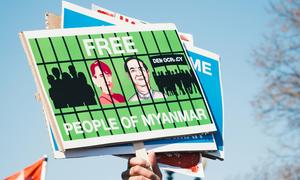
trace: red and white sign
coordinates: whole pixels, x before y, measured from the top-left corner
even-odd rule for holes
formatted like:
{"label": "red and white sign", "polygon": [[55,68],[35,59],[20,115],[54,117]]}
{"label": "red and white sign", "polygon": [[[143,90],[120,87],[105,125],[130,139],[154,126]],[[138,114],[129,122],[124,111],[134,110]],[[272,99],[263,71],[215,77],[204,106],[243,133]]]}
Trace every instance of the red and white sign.
{"label": "red and white sign", "polygon": [[5,178],[5,180],[45,180],[45,176],[46,168],[47,157],[45,156],[33,164],[27,167],[22,170],[17,172],[10,176]]}

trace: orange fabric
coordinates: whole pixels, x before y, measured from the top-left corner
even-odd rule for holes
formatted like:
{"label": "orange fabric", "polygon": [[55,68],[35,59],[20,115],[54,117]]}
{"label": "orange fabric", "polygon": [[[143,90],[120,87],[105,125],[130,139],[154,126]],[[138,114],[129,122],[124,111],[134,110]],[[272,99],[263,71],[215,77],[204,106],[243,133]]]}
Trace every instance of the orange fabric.
{"label": "orange fabric", "polygon": [[47,158],[42,158],[33,164],[27,167],[21,171],[18,172],[4,179],[7,180],[17,180],[23,171],[24,173],[24,180],[41,180],[42,171],[43,167],[43,163],[46,159]]}
{"label": "orange fabric", "polygon": [[4,179],[7,180],[15,180],[19,177],[20,173],[21,172],[18,172]]}

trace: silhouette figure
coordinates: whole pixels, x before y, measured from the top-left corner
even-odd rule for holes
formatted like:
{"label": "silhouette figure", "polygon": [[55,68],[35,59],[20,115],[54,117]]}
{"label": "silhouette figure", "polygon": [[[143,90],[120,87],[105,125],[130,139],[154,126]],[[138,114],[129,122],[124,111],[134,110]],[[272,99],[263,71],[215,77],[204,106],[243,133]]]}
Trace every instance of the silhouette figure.
{"label": "silhouette figure", "polygon": [[181,93],[181,94],[185,95],[186,94],[184,89],[183,84],[181,80],[181,74],[178,73],[177,69],[175,69],[174,79],[177,80],[175,82],[179,89]]}
{"label": "silhouette figure", "polygon": [[[191,94],[195,93],[200,92],[200,88],[197,81],[196,77],[194,77],[192,73],[193,73],[192,70],[188,71],[189,70],[180,70],[176,69],[172,71],[167,70],[164,74],[164,72],[154,72],[152,73],[155,81],[159,89],[159,91],[164,93],[168,95],[169,96],[174,96],[172,95],[178,96],[179,94],[184,95],[188,93]],[[175,88],[178,87],[177,89]]]}
{"label": "silhouette figure", "polygon": [[91,105],[96,104],[96,101],[94,97],[94,93],[92,87],[88,85],[85,77],[83,73],[81,72],[79,72],[78,75],[78,84],[82,87],[83,91],[87,94],[85,96],[81,96],[82,98],[80,102],[82,102],[86,105]]}
{"label": "silhouette figure", "polygon": [[51,71],[53,75],[49,74],[47,78],[50,85],[49,92],[50,97],[52,100],[55,108],[60,108],[73,107],[87,105],[93,105],[97,104],[94,93],[91,86],[87,83],[85,75],[81,72],[78,73],[73,65],[69,65],[68,68],[69,72],[61,72],[58,68],[54,67]]}

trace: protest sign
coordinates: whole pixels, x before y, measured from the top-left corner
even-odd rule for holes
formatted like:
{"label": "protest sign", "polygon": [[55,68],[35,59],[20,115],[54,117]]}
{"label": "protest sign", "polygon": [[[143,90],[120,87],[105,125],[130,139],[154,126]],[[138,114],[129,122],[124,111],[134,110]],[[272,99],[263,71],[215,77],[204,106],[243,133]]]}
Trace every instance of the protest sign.
{"label": "protest sign", "polygon": [[[181,138],[181,140],[176,139],[176,146],[169,146],[166,144],[175,144],[171,139],[163,140],[146,141],[145,144],[147,149],[152,149],[157,152],[176,151],[183,151],[184,149],[192,151],[198,149],[199,151],[208,150],[213,150],[214,144],[215,143],[214,138],[218,138],[217,144],[218,146],[218,152],[209,155],[222,159],[224,158],[223,145],[223,101],[221,83],[221,77],[219,56],[215,54],[205,50],[197,48],[193,48],[192,43],[187,43],[184,41],[187,46],[187,51],[191,54],[193,62],[197,60],[195,69],[198,71],[197,76],[200,82],[204,80],[202,84],[203,89],[208,92],[207,95],[208,102],[213,110],[212,114],[216,116],[216,123],[219,131],[213,135],[212,134],[189,137],[185,139]],[[97,24],[102,26],[122,24],[126,24],[129,25],[147,23],[147,22],[123,15],[100,7],[95,5],[92,6],[93,10],[98,12],[101,15],[96,15],[88,10],[79,6],[65,2],[63,5],[63,17],[69,17],[66,19],[62,19],[65,28],[70,27],[84,27]],[[83,19],[83,16],[85,21],[74,21],[74,19]],[[125,146],[122,147],[123,152],[127,152]],[[132,150],[129,146],[128,152]],[[199,58],[200,56],[202,60],[200,62]],[[215,86],[216,84],[216,88],[211,88]]]}
{"label": "protest sign", "polygon": [[[198,134],[198,135],[178,137],[174,138],[169,138],[161,140],[151,140],[145,141],[145,147],[148,151],[161,152],[168,152],[173,151],[177,152],[182,151],[213,151],[217,150],[216,144],[214,138],[214,136],[210,134],[206,135],[202,135]],[[70,150],[66,151],[63,153],[58,151],[56,141],[53,136],[51,132],[51,127],[47,130],[49,131],[51,139],[53,146],[54,158],[73,158],[87,156],[94,156],[116,154],[114,155],[121,154],[130,154],[135,153],[131,144],[114,146],[110,147],[95,148]],[[60,17],[52,13],[46,13],[45,17],[46,21],[46,27],[49,28],[49,27],[60,28],[60,26],[57,26],[58,22],[60,23]]]}
{"label": "protest sign", "polygon": [[100,145],[104,145],[150,139],[215,131],[216,129],[201,88],[190,63],[173,24],[155,24],[153,25],[139,25],[134,28],[128,27],[110,27],[88,28],[57,30],[31,31],[21,33],[21,38],[29,59],[42,96],[42,101],[50,118],[50,122],[55,138],[62,142],[58,143],[59,150]]}

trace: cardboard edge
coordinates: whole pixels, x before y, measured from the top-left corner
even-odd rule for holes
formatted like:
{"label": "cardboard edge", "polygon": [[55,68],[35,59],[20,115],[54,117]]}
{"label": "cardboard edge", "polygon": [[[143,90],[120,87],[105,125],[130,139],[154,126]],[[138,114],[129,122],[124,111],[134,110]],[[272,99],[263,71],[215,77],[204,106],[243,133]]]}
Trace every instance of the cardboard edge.
{"label": "cardboard edge", "polygon": [[46,102],[45,96],[41,88],[43,88],[42,87],[38,79],[38,76],[33,64],[33,58],[30,52],[28,42],[25,37],[24,32],[20,32],[19,35],[19,37],[23,46],[23,48],[27,57],[29,64],[31,70],[34,78],[35,84],[36,84],[38,93],[42,103],[42,105],[44,108],[44,112],[46,117],[46,121],[48,119],[51,126],[53,130],[54,135],[57,141],[57,144],[60,151],[64,151],[62,140],[57,129],[52,127],[56,127],[52,117],[50,114],[48,105]]}

